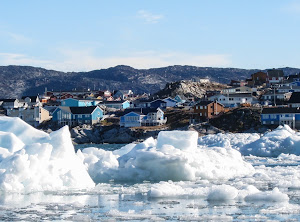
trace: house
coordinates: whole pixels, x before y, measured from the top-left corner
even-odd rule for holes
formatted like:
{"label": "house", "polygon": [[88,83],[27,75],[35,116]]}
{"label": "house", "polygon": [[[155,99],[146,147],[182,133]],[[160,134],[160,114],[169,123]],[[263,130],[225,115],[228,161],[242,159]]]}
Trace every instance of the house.
{"label": "house", "polygon": [[165,124],[167,120],[164,116],[164,112],[159,108],[140,108],[136,109],[128,109],[126,110],[124,115],[120,117],[120,126],[123,127],[130,127],[149,126],[154,126],[161,125]]}
{"label": "house", "polygon": [[245,86],[241,86],[241,87],[232,88],[228,88],[224,89],[220,92],[222,92],[222,94],[226,94],[241,93],[252,93],[252,89],[249,87]]}
{"label": "house", "polygon": [[113,96],[112,95],[112,93],[108,90],[104,90],[106,91],[99,91],[98,95],[105,98]]}
{"label": "house", "polygon": [[214,101],[216,101],[222,104],[226,107],[235,107],[239,105],[247,103],[248,104],[254,104],[258,102],[256,98],[254,97],[253,97],[251,93],[236,93],[234,94],[221,94],[210,97],[209,96],[209,100]]}
{"label": "house", "polygon": [[236,80],[231,80],[230,84],[229,85],[234,87],[238,87],[245,86],[247,83],[248,82]]}
{"label": "house", "polygon": [[297,92],[300,92],[300,86],[295,85],[291,85],[289,86],[281,86],[277,88],[277,91],[280,93]]}
{"label": "house", "polygon": [[273,108],[264,108],[262,111],[261,117],[261,121],[262,125],[270,125],[277,126],[285,124],[290,126],[291,128],[295,128],[299,129],[300,127],[300,109],[298,108],[284,107],[275,107]]}
{"label": "house", "polygon": [[194,120],[195,118],[204,119],[209,119],[220,114],[225,112],[225,108],[224,105],[216,101],[201,101],[194,106]]}
{"label": "house", "polygon": [[61,107],[57,107],[55,111],[53,112],[53,116],[52,120],[61,126],[65,125],[74,126],[83,124],[87,124],[91,125],[100,122],[103,116],[103,111],[100,107],[96,106],[79,107],[75,107],[59,106]]}
{"label": "house", "polygon": [[266,104],[267,101],[268,105],[270,103],[275,103],[273,102],[277,103],[280,102],[287,101],[289,100],[292,94],[291,92],[285,93],[275,92],[275,93],[271,91],[268,92],[262,95],[260,99],[262,99],[260,100]]}
{"label": "house", "polygon": [[300,82],[300,73],[293,75],[289,75],[287,78],[287,82],[291,83],[292,82]]}
{"label": "house", "polygon": [[287,102],[289,106],[290,107],[291,107],[295,108],[300,107],[300,92],[293,92],[288,102]]}
{"label": "house", "polygon": [[132,96],[133,94],[132,90],[119,90],[117,91],[116,91],[114,95],[113,94],[114,99],[121,98],[119,99],[124,100]]}
{"label": "house", "polygon": [[288,86],[300,86],[300,81],[294,81],[289,83],[288,82]]}
{"label": "house", "polygon": [[175,107],[177,105],[177,101],[169,97],[162,100],[166,102],[166,107]]}
{"label": "house", "polygon": [[27,106],[24,102],[20,101],[17,99],[0,99],[1,102],[2,100],[2,107],[5,109],[12,109]]}
{"label": "house", "polygon": [[79,99],[67,98],[69,99],[65,99],[61,101],[61,106],[76,107],[81,107],[92,106],[96,106],[100,101],[95,100]]}
{"label": "house", "polygon": [[35,127],[36,127],[41,123],[43,122],[51,119],[51,116],[49,111],[40,106],[32,106],[34,107],[20,108],[8,109],[7,112],[7,116],[14,117],[18,117],[25,121],[27,123]]}
{"label": "house", "polygon": [[182,95],[176,95],[174,98],[175,102],[176,100],[178,104],[182,104],[186,102],[186,98]]}
{"label": "house", "polygon": [[100,104],[103,105],[109,108],[112,108],[120,110],[121,109],[126,109],[130,107],[130,105],[129,101],[125,100],[127,101],[123,101],[124,100],[120,101],[104,101]]}
{"label": "house", "polygon": [[33,106],[41,106],[42,104],[38,96],[23,96],[21,99],[25,101],[28,105],[28,106],[32,107]]}
{"label": "house", "polygon": [[267,76],[266,83],[269,85],[274,85],[278,84],[283,83],[284,78],[284,74],[283,70],[273,69],[269,70],[267,70]]}
{"label": "house", "polygon": [[247,80],[248,84],[247,85],[251,87],[253,87],[265,84],[267,81],[267,73],[259,71],[260,72],[257,72],[251,75],[251,78]]}
{"label": "house", "polygon": [[149,104],[151,108],[156,108],[165,109],[167,106],[167,102],[161,99],[156,99],[158,100],[151,101]]}

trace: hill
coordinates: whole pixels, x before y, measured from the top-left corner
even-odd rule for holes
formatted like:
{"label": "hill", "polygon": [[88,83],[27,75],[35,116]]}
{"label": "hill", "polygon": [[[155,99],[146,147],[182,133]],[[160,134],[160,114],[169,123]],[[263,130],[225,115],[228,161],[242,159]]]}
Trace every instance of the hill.
{"label": "hill", "polygon": [[[196,81],[200,78],[204,78],[208,77],[212,81],[227,83],[232,79],[245,79],[258,70],[252,69],[253,70],[230,68],[214,68],[206,67],[184,66],[172,66],[160,68],[144,69],[135,69],[131,67],[122,65],[106,69],[102,69],[86,72],[63,72],[28,66],[0,66],[0,89],[1,97],[11,98],[18,97],[22,95],[32,95],[44,92],[45,86],[49,90],[60,90],[85,89],[89,88],[98,90],[99,89],[103,90],[107,89],[111,90],[120,89],[133,89],[134,92],[139,93],[147,92],[148,93],[154,93],[164,88],[167,83],[183,80],[191,80]],[[285,75],[294,74],[300,71],[300,69],[290,68],[284,68]]]}

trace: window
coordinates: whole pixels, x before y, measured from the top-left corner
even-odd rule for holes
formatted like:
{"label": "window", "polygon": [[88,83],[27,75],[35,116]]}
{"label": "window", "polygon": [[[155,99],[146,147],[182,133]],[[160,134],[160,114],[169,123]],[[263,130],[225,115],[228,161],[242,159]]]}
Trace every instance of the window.
{"label": "window", "polygon": [[266,124],[266,121],[263,121],[263,124]]}

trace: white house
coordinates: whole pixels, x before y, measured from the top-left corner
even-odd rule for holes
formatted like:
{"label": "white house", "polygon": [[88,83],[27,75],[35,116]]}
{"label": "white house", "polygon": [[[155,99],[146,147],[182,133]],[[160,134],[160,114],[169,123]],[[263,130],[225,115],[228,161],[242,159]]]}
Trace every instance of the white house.
{"label": "white house", "polygon": [[251,95],[253,94],[249,93],[238,93],[234,94],[219,94],[208,98],[212,101],[217,101],[222,104],[226,107],[233,107],[238,105],[247,103],[252,104],[253,104],[258,102],[256,98]]}
{"label": "white house", "polygon": [[138,109],[127,109],[125,113],[127,113],[125,115],[121,116],[120,121],[120,126],[127,127],[151,126],[153,126],[161,125],[165,124],[167,120],[164,116],[164,112],[159,108],[140,108]]}
{"label": "white house", "polygon": [[222,92],[222,94],[227,94],[242,93],[252,93],[252,88],[246,86],[242,86],[240,87],[228,88],[224,89],[220,92]]}

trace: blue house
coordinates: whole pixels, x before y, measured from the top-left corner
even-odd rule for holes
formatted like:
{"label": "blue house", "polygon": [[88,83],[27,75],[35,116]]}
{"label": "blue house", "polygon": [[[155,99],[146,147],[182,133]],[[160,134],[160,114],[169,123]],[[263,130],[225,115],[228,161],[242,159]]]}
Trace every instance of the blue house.
{"label": "blue house", "polygon": [[167,102],[161,99],[156,99],[158,100],[155,100],[149,103],[151,108],[156,108],[165,109],[167,106]]}
{"label": "blue house", "polygon": [[73,126],[84,124],[88,124],[91,125],[100,122],[103,116],[103,110],[97,106],[77,107],[71,107],[61,106],[57,108],[56,109],[53,113],[52,121],[53,121],[59,124],[58,125],[62,126],[66,125]]}
{"label": "blue house", "polygon": [[127,127],[152,126],[162,125],[165,124],[167,120],[164,116],[164,112],[159,108],[140,108],[138,109],[127,109],[125,113],[120,119],[120,126]]}
{"label": "blue house", "polygon": [[284,125],[288,125],[292,128],[296,128],[299,129],[300,127],[300,110],[299,108],[285,107],[276,107],[272,108],[264,108],[261,115],[261,121],[262,125],[271,125],[275,126]]}
{"label": "blue house", "polygon": [[80,107],[95,106],[100,102],[95,100],[89,100],[79,99],[67,98],[69,99],[62,100],[61,105],[61,106],[74,107]]}
{"label": "blue house", "polygon": [[130,102],[126,100],[127,101],[105,101],[100,104],[103,105],[104,105],[109,108],[120,109],[118,110],[123,109],[131,108],[130,107]]}
{"label": "blue house", "polygon": [[177,101],[171,98],[166,98],[162,100],[165,101],[167,103],[166,106],[167,107],[175,107],[177,105]]}
{"label": "blue house", "polygon": [[176,102],[182,104],[186,102],[186,100],[184,96],[176,95],[174,99],[176,101],[178,101]]}

